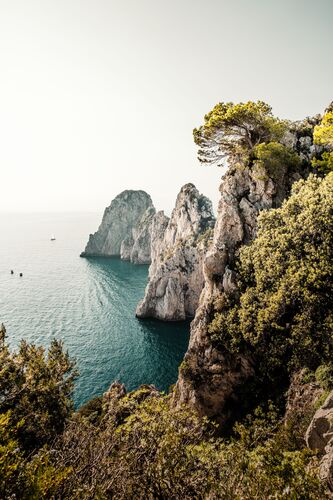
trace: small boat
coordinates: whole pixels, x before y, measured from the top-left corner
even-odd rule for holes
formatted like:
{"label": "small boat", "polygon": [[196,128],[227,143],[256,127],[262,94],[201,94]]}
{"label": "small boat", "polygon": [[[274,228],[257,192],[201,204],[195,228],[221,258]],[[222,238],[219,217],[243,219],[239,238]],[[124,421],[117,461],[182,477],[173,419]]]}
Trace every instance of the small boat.
{"label": "small boat", "polygon": [[51,241],[55,241],[56,239],[54,235],[55,234],[52,234],[50,239]]}

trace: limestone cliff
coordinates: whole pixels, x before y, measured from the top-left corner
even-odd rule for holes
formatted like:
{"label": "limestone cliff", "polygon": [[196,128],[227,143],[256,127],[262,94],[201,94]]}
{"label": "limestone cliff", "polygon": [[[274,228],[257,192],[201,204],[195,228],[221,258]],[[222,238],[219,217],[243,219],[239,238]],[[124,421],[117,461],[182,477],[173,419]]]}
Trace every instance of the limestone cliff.
{"label": "limestone cliff", "polygon": [[333,411],[333,392],[330,392],[324,403],[316,412],[306,432],[306,442],[308,447],[318,452],[320,459],[320,478],[327,483],[331,490],[333,490]]}
{"label": "limestone cliff", "polygon": [[135,263],[150,263],[150,231],[152,218],[155,212],[151,198],[146,192],[142,191],[126,190],[118,195],[105,210],[102,221],[96,233],[90,235],[89,240],[84,251],[80,255],[84,257],[93,256],[120,256]]}
{"label": "limestone cliff", "polygon": [[134,226],[130,234],[121,242],[120,255],[121,259],[130,261],[135,264],[149,264],[151,261],[151,238],[152,222],[156,211],[154,207],[150,206],[144,213],[137,226]]}
{"label": "limestone cliff", "polygon": [[136,313],[138,317],[153,317],[168,321],[183,320],[188,317],[193,317],[195,313],[204,282],[202,264],[215,221],[210,200],[199,193],[193,184],[185,184],[179,193],[170,220],[161,212],[157,213],[152,221],[151,240],[152,249],[151,253],[152,261],[149,272],[149,280],[143,301],[138,305]]}
{"label": "limestone cliff", "polygon": [[254,367],[251,359],[241,354],[235,355],[211,341],[208,331],[208,327],[214,315],[214,303],[226,294],[237,294],[237,281],[234,269],[235,257],[240,246],[247,243],[256,236],[257,214],[262,210],[279,206],[290,191],[292,183],[300,178],[301,174],[306,175],[306,161],[312,156],[314,148],[309,130],[310,125],[302,123],[294,125],[285,138],[285,143],[293,148],[299,154],[301,163],[298,167],[282,163],[271,171],[263,162],[256,161],[247,165],[231,165],[224,176],[220,187],[221,197],[214,232],[213,242],[203,259],[204,287],[197,312],[191,326],[191,335],[188,350],[180,368],[178,381],[176,385],[175,398],[176,403],[189,403],[201,413],[215,418],[221,423],[230,417],[232,410],[239,402],[237,392],[245,382],[249,380],[254,373]]}

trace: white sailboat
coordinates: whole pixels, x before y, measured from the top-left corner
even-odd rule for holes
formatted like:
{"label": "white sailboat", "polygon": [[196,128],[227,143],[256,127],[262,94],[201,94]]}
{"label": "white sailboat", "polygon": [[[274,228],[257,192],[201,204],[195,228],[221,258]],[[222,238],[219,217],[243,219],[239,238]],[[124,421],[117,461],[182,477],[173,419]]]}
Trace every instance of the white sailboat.
{"label": "white sailboat", "polygon": [[51,241],[55,241],[56,239],[54,234],[52,234],[50,239]]}

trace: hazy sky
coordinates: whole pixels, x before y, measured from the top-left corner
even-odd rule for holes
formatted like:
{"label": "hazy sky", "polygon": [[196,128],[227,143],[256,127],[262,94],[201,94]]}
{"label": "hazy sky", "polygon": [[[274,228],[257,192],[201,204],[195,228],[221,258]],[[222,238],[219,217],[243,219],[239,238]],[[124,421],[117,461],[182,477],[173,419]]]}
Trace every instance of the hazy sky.
{"label": "hazy sky", "polygon": [[0,211],[101,211],[123,189],[144,189],[151,194],[157,208],[169,211],[182,184],[192,182],[216,203],[221,170],[216,167],[201,166],[196,158],[196,149],[192,139],[192,129],[202,123],[203,115],[220,101],[259,99],[269,102],[278,116],[296,119],[322,111],[333,98],[333,28],[333,0],[14,0],[0,0],[0,160],[1,182]]}

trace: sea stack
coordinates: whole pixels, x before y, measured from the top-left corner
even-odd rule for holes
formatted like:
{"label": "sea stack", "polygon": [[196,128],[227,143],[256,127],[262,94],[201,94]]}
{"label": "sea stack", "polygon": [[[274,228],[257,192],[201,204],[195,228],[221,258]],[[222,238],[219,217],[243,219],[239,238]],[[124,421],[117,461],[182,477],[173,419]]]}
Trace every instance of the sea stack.
{"label": "sea stack", "polygon": [[163,212],[159,212],[153,217],[151,233],[151,263],[149,271],[149,280],[143,300],[139,304],[136,311],[137,317],[144,318],[151,317],[167,321],[183,320],[194,316],[204,283],[203,270],[203,258],[211,241],[215,221],[211,201],[200,193],[192,183],[183,186],[177,197],[176,204],[170,219]]}
{"label": "sea stack", "polygon": [[129,260],[134,263],[150,263],[150,227],[155,210],[150,196],[145,191],[139,190],[125,190],[117,196],[105,210],[102,221],[96,233],[90,235],[89,240],[84,251],[81,253],[81,257],[105,256],[107,257],[120,256],[125,260]]}

